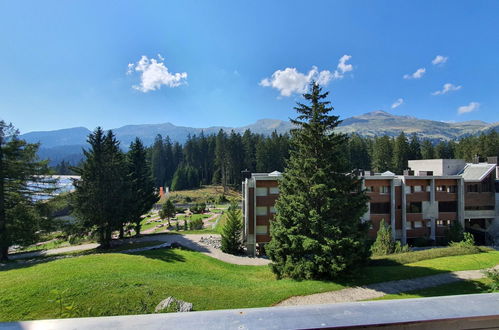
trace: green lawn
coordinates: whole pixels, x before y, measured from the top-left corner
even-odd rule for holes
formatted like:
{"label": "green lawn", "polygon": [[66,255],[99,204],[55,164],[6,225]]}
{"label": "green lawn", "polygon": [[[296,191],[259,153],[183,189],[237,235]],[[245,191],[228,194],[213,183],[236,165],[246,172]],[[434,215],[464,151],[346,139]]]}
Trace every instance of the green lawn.
{"label": "green lawn", "polygon": [[178,249],[162,249],[133,255],[116,253],[95,254],[40,263],[9,270],[0,268],[0,321],[52,318],[62,316],[53,300],[55,295],[51,290],[57,290],[61,293],[64,304],[75,304],[74,312],[67,316],[90,316],[150,313],[160,301],[170,295],[194,303],[195,310],[203,310],[269,306],[291,296],[309,294],[339,289],[351,284],[355,285],[423,276],[448,271],[485,268],[499,264],[499,252],[495,251],[465,256],[454,256],[421,261],[406,265],[370,266],[356,272],[359,276],[333,282],[323,281],[295,281],[287,279],[277,280],[267,266],[240,266],[225,263],[196,252]]}
{"label": "green lawn", "polygon": [[485,278],[478,280],[471,280],[461,281],[424,289],[411,291],[406,293],[394,294],[386,295],[382,297],[372,300],[380,300],[401,299],[416,298],[440,296],[454,295],[467,294],[471,294],[486,293],[491,291],[489,285],[491,281]]}

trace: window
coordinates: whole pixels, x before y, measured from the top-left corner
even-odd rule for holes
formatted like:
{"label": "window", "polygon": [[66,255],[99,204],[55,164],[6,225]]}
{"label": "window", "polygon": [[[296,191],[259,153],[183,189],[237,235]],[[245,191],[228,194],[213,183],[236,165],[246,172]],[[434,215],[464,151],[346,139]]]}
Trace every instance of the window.
{"label": "window", "polygon": [[431,187],[432,186],[428,185],[426,187],[426,192],[431,192]]}
{"label": "window", "polygon": [[374,192],[374,186],[366,186],[366,192]]}
{"label": "window", "polygon": [[446,192],[447,190],[445,185],[440,185],[442,186],[437,186],[436,189],[438,192]]}
{"label": "window", "polygon": [[419,185],[415,185],[417,186],[412,186],[413,190],[413,192],[422,192],[423,190],[423,186]]}
{"label": "window", "polygon": [[390,212],[390,203],[370,203],[370,213],[373,214],[389,214]]}
{"label": "window", "polygon": [[276,210],[274,206],[271,206],[270,208],[270,212],[271,214],[275,214],[276,212]]}
{"label": "window", "polygon": [[422,222],[423,221],[414,221],[413,224],[414,224],[414,228],[421,228],[423,227]]}
{"label": "window", "polygon": [[261,207],[260,205],[260,207],[256,207],[256,215],[259,216],[263,216],[267,215],[267,207],[265,206]]}
{"label": "window", "polygon": [[381,186],[380,189],[380,193],[385,194],[389,193],[389,186]]}
{"label": "window", "polygon": [[405,186],[405,190],[404,188],[405,192],[405,194],[410,194],[412,190],[411,187],[412,186]]}
{"label": "window", "polygon": [[407,213],[422,213],[422,202],[409,202],[411,203],[407,203]]}
{"label": "window", "polygon": [[457,191],[457,186],[453,185],[452,186],[448,186],[447,188],[447,192],[450,193],[456,193]]}
{"label": "window", "polygon": [[436,223],[438,227],[443,227],[447,226],[448,221],[446,220],[437,220]]}
{"label": "window", "polygon": [[256,228],[256,234],[259,235],[263,235],[267,234],[267,226],[265,225],[257,225]]}
{"label": "window", "polygon": [[275,195],[279,194],[279,187],[271,187],[269,188],[269,192],[271,195]]}
{"label": "window", "polygon": [[266,196],[268,195],[267,191],[268,191],[267,187],[257,187],[256,190],[256,196]]}
{"label": "window", "polygon": [[483,205],[481,206],[465,206],[465,210],[469,211],[478,210],[494,210],[495,208],[495,206],[493,205]]}
{"label": "window", "polygon": [[467,192],[478,192],[478,184],[470,184],[468,185],[467,186]]}
{"label": "window", "polygon": [[448,201],[446,202],[439,202],[438,205],[439,212],[457,212],[457,202],[455,201]]}

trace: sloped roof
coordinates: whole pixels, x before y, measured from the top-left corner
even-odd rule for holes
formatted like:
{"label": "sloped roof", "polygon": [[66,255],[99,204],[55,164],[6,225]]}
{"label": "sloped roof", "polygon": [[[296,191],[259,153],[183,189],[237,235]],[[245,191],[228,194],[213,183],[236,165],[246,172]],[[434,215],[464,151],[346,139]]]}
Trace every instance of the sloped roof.
{"label": "sloped roof", "polygon": [[472,164],[470,163],[465,166],[463,170],[459,173],[463,178],[465,182],[480,182],[486,177],[495,169],[496,165],[494,164],[481,163],[477,164]]}

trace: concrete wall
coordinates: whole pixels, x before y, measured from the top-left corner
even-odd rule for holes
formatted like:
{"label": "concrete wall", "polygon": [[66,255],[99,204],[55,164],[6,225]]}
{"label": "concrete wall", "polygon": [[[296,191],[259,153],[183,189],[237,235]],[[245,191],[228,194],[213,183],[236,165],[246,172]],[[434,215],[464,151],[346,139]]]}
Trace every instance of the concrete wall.
{"label": "concrete wall", "polygon": [[437,176],[454,175],[458,173],[463,169],[465,165],[465,161],[457,159],[427,159],[425,160],[409,160],[408,163],[409,168],[415,172],[415,175],[418,175],[419,171],[433,171],[433,175]]}

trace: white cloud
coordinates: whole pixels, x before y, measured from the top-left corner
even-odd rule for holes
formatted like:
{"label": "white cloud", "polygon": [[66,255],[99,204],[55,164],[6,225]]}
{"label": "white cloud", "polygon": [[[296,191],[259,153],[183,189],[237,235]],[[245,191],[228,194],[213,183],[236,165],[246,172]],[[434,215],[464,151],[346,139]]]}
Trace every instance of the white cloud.
{"label": "white cloud", "polygon": [[436,91],[430,94],[435,95],[441,95],[445,94],[449,92],[456,91],[462,88],[461,84],[457,86],[450,83],[447,83],[443,85],[443,89],[441,90]]}
{"label": "white cloud", "polygon": [[480,103],[476,102],[470,102],[468,105],[459,107],[458,110],[458,114],[462,114],[472,112],[478,110],[479,106],[480,108]]}
{"label": "white cloud", "polygon": [[391,109],[394,109],[398,107],[404,103],[404,99],[403,98],[399,98],[391,105]]}
{"label": "white cloud", "polygon": [[286,68],[283,70],[278,70],[274,72],[270,78],[265,78],[260,81],[259,85],[265,87],[271,87],[279,90],[282,97],[283,96],[291,96],[293,93],[302,94],[306,92],[310,83],[314,80],[320,85],[324,86],[334,79],[340,79],[344,77],[344,74],[353,70],[353,65],[345,63],[352,57],[349,55],[343,55],[339,60],[336,70],[333,72],[326,70],[319,71],[317,67],[313,66],[307,74],[299,72],[296,68]]}
{"label": "white cloud", "polygon": [[186,72],[180,73],[171,73],[164,64],[164,59],[159,53],[158,56],[159,61],[153,58],[149,59],[147,56],[142,56],[138,62],[128,64],[127,74],[131,74],[134,72],[140,72],[140,84],[132,86],[135,89],[145,93],[159,89],[163,86],[173,87],[177,87],[183,84],[186,84],[187,74]]}
{"label": "white cloud", "polygon": [[432,61],[433,66],[434,65],[443,64],[448,60],[448,57],[440,55],[437,55]]}
{"label": "white cloud", "polygon": [[425,68],[418,68],[414,73],[410,74],[406,74],[402,77],[405,79],[419,79],[425,74],[426,70]]}

